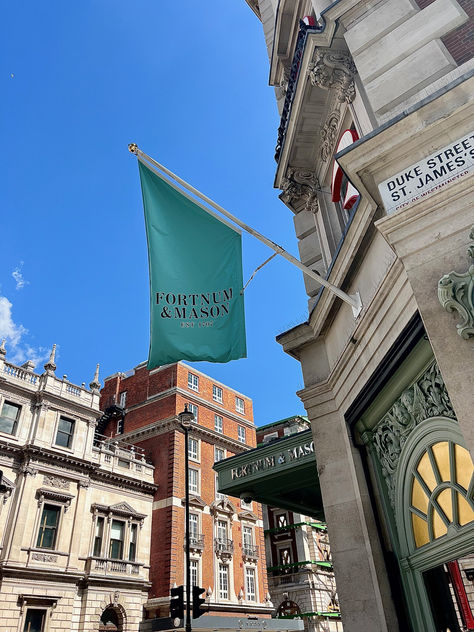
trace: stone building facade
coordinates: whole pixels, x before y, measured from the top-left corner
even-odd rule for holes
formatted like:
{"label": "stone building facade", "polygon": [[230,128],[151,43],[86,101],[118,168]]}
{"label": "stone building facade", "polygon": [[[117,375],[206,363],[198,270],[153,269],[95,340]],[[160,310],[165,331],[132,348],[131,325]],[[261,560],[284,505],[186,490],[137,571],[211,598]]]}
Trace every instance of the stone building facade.
{"label": "stone building facade", "polygon": [[3,477],[0,493],[0,625],[2,632],[94,631],[101,630],[136,631],[141,620],[149,586],[149,548],[153,491],[153,467],[129,446],[98,440],[95,435],[97,421],[100,417],[98,370],[88,389],[55,376],[54,348],[42,374],[36,373],[31,362],[18,367],[7,361],[4,343],[0,347],[0,467]]}
{"label": "stone building facade", "polygon": [[[326,524],[307,515],[286,509],[262,505],[264,518],[268,582],[271,599],[275,606],[275,616],[281,618],[302,618],[306,632],[342,632],[336,585],[332,565],[332,559]],[[257,444],[265,445],[276,440],[309,430],[310,424],[306,417],[296,416],[261,426],[257,430]]]}
{"label": "stone building facade", "polygon": [[397,630],[427,631],[472,629],[474,622],[469,560],[473,553],[474,519],[472,466],[474,390],[472,386],[474,319],[472,266],[473,242],[474,73],[473,2],[469,0],[247,0],[263,27],[270,63],[270,83],[274,86],[281,118],[277,136],[275,185],[293,216],[302,261],[361,302],[361,310],[353,310],[310,277],[305,278],[309,309],[307,320],[277,337],[284,350],[300,362],[305,386],[299,393],[312,426],[315,453],[344,627],[351,632]]}
{"label": "stone building facade", "polygon": [[126,374],[119,373],[106,378],[101,397],[101,406],[105,412],[100,431],[131,444],[142,450],[155,466],[155,482],[158,487],[154,498],[151,543],[150,593],[146,606],[146,619],[164,619],[169,618],[170,590],[173,586],[185,585],[185,484],[184,433],[177,416],[187,404],[195,416],[189,435],[191,566],[191,583],[205,588],[207,613],[199,621],[201,628],[205,619],[215,616],[254,617],[269,617],[273,608],[268,598],[262,512],[259,504],[219,494],[213,463],[256,446],[256,438],[251,399],[182,362],[150,370],[142,363]]}

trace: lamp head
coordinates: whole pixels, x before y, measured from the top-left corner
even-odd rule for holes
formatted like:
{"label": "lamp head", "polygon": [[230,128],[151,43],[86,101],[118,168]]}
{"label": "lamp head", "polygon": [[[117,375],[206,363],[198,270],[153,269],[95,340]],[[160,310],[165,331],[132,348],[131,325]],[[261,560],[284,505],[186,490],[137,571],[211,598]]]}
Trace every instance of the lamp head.
{"label": "lamp head", "polygon": [[188,406],[189,405],[185,404],[184,411],[178,414],[179,419],[182,427],[185,428],[189,429],[191,425],[191,423],[194,419],[194,415],[192,412],[188,411]]}

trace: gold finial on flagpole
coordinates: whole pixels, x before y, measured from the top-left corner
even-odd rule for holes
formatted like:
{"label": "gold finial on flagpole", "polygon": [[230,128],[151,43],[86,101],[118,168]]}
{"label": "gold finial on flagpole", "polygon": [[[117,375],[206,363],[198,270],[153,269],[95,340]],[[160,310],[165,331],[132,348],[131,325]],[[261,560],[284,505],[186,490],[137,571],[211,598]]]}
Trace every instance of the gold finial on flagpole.
{"label": "gold finial on flagpole", "polygon": [[130,153],[137,155],[138,153],[138,148],[137,144],[133,143],[130,143],[128,146]]}

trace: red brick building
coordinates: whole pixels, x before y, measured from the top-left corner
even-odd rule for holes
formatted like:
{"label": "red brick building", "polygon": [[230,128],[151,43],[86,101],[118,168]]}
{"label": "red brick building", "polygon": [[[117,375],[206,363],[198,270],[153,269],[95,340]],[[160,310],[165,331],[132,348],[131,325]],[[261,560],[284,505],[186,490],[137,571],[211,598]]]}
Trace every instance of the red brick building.
{"label": "red brick building", "polygon": [[214,462],[256,446],[256,436],[251,399],[180,362],[148,371],[144,362],[126,374],[118,373],[107,378],[101,395],[101,408],[106,412],[99,432],[137,446],[155,466],[155,482],[158,486],[153,505],[149,601],[146,605],[146,618],[169,617],[170,587],[185,584],[184,434],[178,418],[186,403],[196,417],[189,435],[191,564],[191,582],[205,588],[210,614],[235,616],[258,615],[268,616],[273,608],[267,597],[266,567],[261,506],[256,503],[225,496],[217,492],[216,475],[212,468]]}

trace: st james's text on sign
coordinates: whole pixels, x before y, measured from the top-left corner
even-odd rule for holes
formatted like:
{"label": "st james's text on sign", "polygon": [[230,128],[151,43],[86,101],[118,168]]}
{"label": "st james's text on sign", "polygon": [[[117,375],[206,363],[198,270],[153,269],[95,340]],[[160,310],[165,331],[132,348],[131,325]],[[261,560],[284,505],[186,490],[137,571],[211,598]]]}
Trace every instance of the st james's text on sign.
{"label": "st james's text on sign", "polygon": [[474,166],[474,134],[471,133],[432,154],[379,184],[379,190],[387,213],[392,213],[418,200],[431,194],[454,181],[467,176],[472,170]]}

